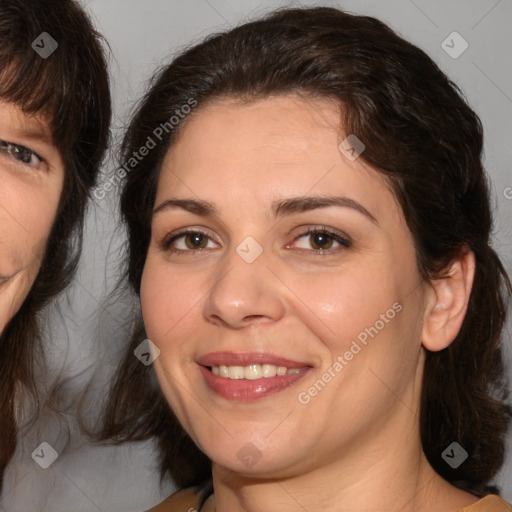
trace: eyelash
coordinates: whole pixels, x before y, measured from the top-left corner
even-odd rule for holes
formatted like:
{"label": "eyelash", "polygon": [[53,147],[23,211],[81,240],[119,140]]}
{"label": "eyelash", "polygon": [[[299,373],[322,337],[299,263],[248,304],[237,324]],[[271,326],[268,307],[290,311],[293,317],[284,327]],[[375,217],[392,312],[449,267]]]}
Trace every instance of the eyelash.
{"label": "eyelash", "polygon": [[[5,153],[15,160],[21,164],[26,165],[31,167],[35,167],[41,164],[45,163],[44,159],[38,154],[27,147],[0,139],[0,152]],[[28,156],[31,162],[33,156],[39,161],[35,164],[25,161],[18,156]]]}
{"label": "eyelash", "polygon": [[[353,243],[349,237],[341,234],[325,227],[308,229],[294,238],[294,242],[302,238],[318,234],[326,235],[333,241],[339,243],[341,247],[334,249],[298,249],[300,250],[309,252],[320,255],[330,254],[352,247]],[[163,250],[174,254],[193,253],[206,250],[207,249],[189,249],[185,250],[172,248],[171,245],[177,240],[191,234],[199,234],[211,240],[211,237],[206,233],[199,229],[188,229],[167,236],[163,239],[160,245]]]}

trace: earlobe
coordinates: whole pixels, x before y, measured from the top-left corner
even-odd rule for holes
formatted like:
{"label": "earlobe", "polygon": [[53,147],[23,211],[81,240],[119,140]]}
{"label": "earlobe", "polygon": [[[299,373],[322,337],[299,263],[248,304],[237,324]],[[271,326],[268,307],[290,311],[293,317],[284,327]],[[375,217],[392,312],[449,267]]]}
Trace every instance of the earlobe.
{"label": "earlobe", "polygon": [[426,304],[422,334],[422,344],[428,351],[439,351],[449,346],[456,337],[460,330],[467,310],[475,273],[475,259],[473,251],[467,250],[453,260],[445,277],[430,282]]}

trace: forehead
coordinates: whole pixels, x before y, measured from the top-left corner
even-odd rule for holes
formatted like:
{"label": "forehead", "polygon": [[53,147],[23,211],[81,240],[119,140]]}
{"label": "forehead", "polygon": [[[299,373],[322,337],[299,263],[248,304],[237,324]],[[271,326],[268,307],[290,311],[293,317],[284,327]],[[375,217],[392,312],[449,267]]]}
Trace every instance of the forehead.
{"label": "forehead", "polygon": [[331,191],[332,187],[343,188],[345,192],[365,191],[370,183],[379,187],[389,188],[384,175],[372,169],[360,159],[352,162],[342,155],[339,146],[346,136],[343,131],[341,120],[342,111],[339,103],[330,99],[317,99],[289,95],[267,98],[249,103],[234,100],[218,101],[196,110],[186,121],[178,138],[168,152],[164,161],[160,177],[158,197],[170,190],[176,194],[209,196],[222,194],[226,198],[231,194],[233,198],[270,190],[280,196],[287,194],[302,195],[311,192]]}
{"label": "forehead", "polygon": [[49,121],[45,116],[25,113],[19,106],[13,103],[4,101],[0,99],[0,130],[9,130],[9,135],[20,139],[38,141],[49,145],[53,145],[53,140],[52,133]]}

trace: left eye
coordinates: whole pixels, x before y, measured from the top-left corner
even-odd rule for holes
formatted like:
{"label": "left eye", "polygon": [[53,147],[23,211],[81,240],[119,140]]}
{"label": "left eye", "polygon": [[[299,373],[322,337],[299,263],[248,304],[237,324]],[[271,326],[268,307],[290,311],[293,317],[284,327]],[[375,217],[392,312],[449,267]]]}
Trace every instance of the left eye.
{"label": "left eye", "polygon": [[26,147],[16,144],[2,140],[0,140],[0,151],[7,154],[14,159],[22,163],[30,166],[37,167],[43,163],[43,159],[33,151]]}
{"label": "left eye", "polygon": [[180,251],[197,250],[215,248],[216,244],[212,242],[209,236],[199,231],[190,231],[172,236],[171,238],[164,242],[164,249],[172,251]]}
{"label": "left eye", "polygon": [[296,238],[295,247],[302,249],[312,249],[316,251],[325,251],[342,247],[350,247],[350,241],[337,234],[324,230],[311,230]]}

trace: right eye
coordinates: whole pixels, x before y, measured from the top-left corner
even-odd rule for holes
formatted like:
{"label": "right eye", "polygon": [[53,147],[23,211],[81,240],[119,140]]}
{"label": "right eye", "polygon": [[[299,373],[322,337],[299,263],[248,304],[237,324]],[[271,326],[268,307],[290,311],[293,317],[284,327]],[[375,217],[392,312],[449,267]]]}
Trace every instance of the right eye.
{"label": "right eye", "polygon": [[4,140],[0,140],[0,153],[3,153],[7,155],[18,162],[31,167],[39,168],[44,162],[43,158],[33,151],[28,148],[24,146],[9,142]]}
{"label": "right eye", "polygon": [[164,250],[177,253],[182,252],[200,251],[202,250],[216,248],[218,245],[214,242],[211,239],[207,234],[197,230],[187,230],[176,234],[172,234],[164,239],[162,246]]}

